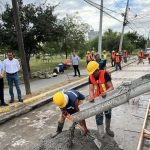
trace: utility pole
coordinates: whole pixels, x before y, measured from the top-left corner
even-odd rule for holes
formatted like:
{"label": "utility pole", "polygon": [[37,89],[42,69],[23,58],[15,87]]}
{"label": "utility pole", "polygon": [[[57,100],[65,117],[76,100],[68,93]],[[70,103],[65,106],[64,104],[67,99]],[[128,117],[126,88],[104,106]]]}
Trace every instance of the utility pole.
{"label": "utility pole", "polygon": [[26,94],[31,94],[30,84],[29,79],[29,75],[27,65],[26,59],[26,55],[25,53],[23,39],[22,35],[21,24],[19,14],[18,4],[16,0],[12,0],[13,11],[13,15],[15,23],[15,26],[17,34],[18,46],[20,53],[21,57],[21,61],[23,73],[24,82],[25,86]]}
{"label": "utility pole", "polygon": [[102,29],[103,15],[103,0],[101,0],[100,9],[100,17],[99,30],[99,37],[98,48],[98,52],[100,55],[101,58],[102,48]]}
{"label": "utility pole", "polygon": [[119,48],[119,51],[123,50],[122,49],[123,38],[124,34],[124,30],[127,23],[127,16],[129,3],[129,0],[127,0],[126,10],[125,11],[123,24],[121,36]]}
{"label": "utility pole", "polygon": [[150,47],[149,46],[149,41],[150,29],[149,31],[147,40],[146,45],[145,49],[146,48]]}

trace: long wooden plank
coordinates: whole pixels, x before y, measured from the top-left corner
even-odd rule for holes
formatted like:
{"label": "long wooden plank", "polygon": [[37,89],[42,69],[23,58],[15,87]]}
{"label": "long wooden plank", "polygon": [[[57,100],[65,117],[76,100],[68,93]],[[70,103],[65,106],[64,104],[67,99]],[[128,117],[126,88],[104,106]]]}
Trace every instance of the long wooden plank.
{"label": "long wooden plank", "polygon": [[141,132],[138,145],[137,150],[141,150],[142,145],[144,137],[144,132],[147,121],[150,107],[150,99],[149,102],[146,113],[144,120],[143,126]]}

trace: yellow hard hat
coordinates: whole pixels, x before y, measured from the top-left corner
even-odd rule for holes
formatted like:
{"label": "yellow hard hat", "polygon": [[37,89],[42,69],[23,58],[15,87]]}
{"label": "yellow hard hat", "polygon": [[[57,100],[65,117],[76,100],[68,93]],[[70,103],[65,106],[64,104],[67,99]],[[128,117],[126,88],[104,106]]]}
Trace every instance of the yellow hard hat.
{"label": "yellow hard hat", "polygon": [[67,101],[65,97],[63,92],[58,92],[54,94],[53,99],[54,104],[56,104],[59,108],[63,108],[67,105]]}
{"label": "yellow hard hat", "polygon": [[119,53],[115,54],[118,55],[119,55]]}
{"label": "yellow hard hat", "polygon": [[106,52],[106,50],[103,50],[103,52]]}
{"label": "yellow hard hat", "polygon": [[87,54],[91,52],[89,51],[87,51]]}
{"label": "yellow hard hat", "polygon": [[99,67],[99,64],[95,61],[90,61],[87,66],[87,73],[88,75],[92,75]]}

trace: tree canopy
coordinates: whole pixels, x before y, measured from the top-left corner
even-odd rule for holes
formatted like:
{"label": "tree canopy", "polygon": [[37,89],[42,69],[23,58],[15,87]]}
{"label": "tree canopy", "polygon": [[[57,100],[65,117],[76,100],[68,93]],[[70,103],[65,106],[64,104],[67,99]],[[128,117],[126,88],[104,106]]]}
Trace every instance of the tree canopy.
{"label": "tree canopy", "polygon": [[[74,16],[70,16],[68,15],[62,19],[58,19],[56,15],[54,15],[54,11],[57,6],[46,5],[42,5],[38,6],[33,4],[30,4],[24,5],[22,0],[18,0],[19,9],[22,31],[23,32],[24,44],[29,71],[30,71],[30,67],[29,63],[31,54],[37,54],[42,52],[52,54],[61,53],[65,52],[67,58],[67,52],[69,52],[75,49],[81,49],[84,47],[85,43],[85,33],[87,32],[88,26],[88,25],[83,23],[80,18],[75,15]],[[13,16],[13,11],[11,7],[7,3],[5,11],[1,14],[0,29],[0,35],[1,33],[0,42],[0,47],[1,49],[10,50],[17,52],[18,52],[18,49],[17,40],[14,21]]]}
{"label": "tree canopy", "polygon": [[[138,35],[137,32],[128,32],[124,34],[123,46],[122,47],[123,50],[127,50],[130,53],[136,49],[144,49],[145,47],[146,40],[145,40],[143,36]],[[109,51],[111,52],[113,50],[118,50],[119,48],[119,46],[121,34],[117,32],[115,32],[111,29],[108,29],[103,35],[102,47],[103,51],[104,49]],[[98,37],[93,40],[88,42],[87,44],[87,48],[91,50],[93,49],[93,46],[97,51],[98,47]]]}

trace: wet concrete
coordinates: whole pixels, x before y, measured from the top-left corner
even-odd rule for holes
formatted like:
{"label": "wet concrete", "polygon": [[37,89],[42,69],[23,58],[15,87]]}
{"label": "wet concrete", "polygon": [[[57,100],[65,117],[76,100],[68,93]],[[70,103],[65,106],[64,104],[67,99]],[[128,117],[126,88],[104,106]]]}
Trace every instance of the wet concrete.
{"label": "wet concrete", "polygon": [[[46,105],[33,111],[12,120],[0,126],[0,150],[32,150],[35,146],[39,144],[41,140],[48,136],[56,130],[57,122],[60,113],[59,109],[54,106],[54,105],[50,103]],[[111,128],[115,133],[114,139],[120,148],[127,150],[136,150],[137,145],[145,114],[149,97],[149,93],[133,99],[130,102],[113,109],[112,114],[112,119]],[[119,71],[112,73],[112,77],[114,86],[116,87],[121,84],[123,80],[129,79],[133,80],[147,73],[148,72],[139,72],[133,73],[135,72],[126,71],[130,67],[134,70],[142,69],[142,67],[150,72],[150,65],[146,64],[139,64],[137,67],[136,63],[123,69],[124,71]],[[88,128],[91,130],[93,129],[96,130],[95,116],[86,120]],[[82,93],[88,96],[88,86],[81,89]],[[67,130],[71,125],[70,121],[66,121],[65,125],[64,130]],[[87,147],[87,141],[85,145]]]}
{"label": "wet concrete", "polygon": [[99,140],[99,146],[95,145],[94,138],[98,139],[98,135],[96,130],[90,130],[90,134],[92,135],[92,139],[90,135],[84,136],[81,133],[81,131],[76,129],[74,133],[74,137],[71,143],[71,140],[70,142],[71,136],[70,130],[64,131],[60,134],[54,138],[51,138],[51,135],[48,136],[43,139],[39,145],[34,148],[34,150],[99,150],[99,148],[100,146],[100,150],[121,150],[118,145],[114,139],[107,135],[105,135],[103,139]]}

